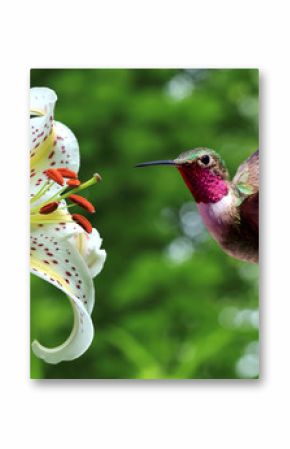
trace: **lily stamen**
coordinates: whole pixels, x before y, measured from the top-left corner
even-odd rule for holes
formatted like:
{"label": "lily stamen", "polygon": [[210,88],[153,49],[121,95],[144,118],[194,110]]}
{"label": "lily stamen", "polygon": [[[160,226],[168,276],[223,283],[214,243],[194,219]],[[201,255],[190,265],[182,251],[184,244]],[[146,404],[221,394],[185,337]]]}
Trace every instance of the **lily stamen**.
{"label": "lily stamen", "polygon": [[73,187],[78,187],[81,183],[79,179],[68,179],[66,183],[68,185],[66,186]]}
{"label": "lily stamen", "polygon": [[90,213],[94,213],[95,211],[95,209],[92,203],[91,203],[86,199],[83,197],[79,195],[72,194],[67,198],[69,199],[74,203],[78,205]]}
{"label": "lily stamen", "polygon": [[102,177],[98,174],[94,174],[92,178],[91,178],[87,181],[83,183],[82,183],[77,187],[64,194],[59,198],[61,199],[65,199],[69,197],[72,194],[76,193],[89,187],[95,184],[100,181],[101,181]]}
{"label": "lily stamen", "polygon": [[49,169],[45,171],[46,176],[54,181],[58,184],[62,186],[64,185],[64,179],[59,170],[55,169]]}
{"label": "lily stamen", "polygon": [[65,178],[76,179],[76,181],[78,177],[77,173],[72,170],[65,167],[60,167],[62,168],[57,168],[58,172]]}
{"label": "lily stamen", "polygon": [[72,217],[72,219],[88,233],[91,233],[92,231],[92,226],[88,219],[85,217],[79,214],[73,214]]}
{"label": "lily stamen", "polygon": [[47,180],[36,194],[31,198],[30,202],[32,203],[36,201],[48,191],[52,184],[51,180]]}
{"label": "lily stamen", "polygon": [[[44,190],[41,189],[37,194],[37,199],[40,199],[47,190],[51,188],[53,181],[63,186],[58,192],[54,194],[44,202],[31,209],[31,215],[40,214],[44,215],[54,212],[57,208],[61,209],[70,208],[77,205],[81,207],[90,213],[94,213],[95,209],[92,203],[91,203],[80,195],[75,195],[75,193],[85,189],[95,184],[101,180],[101,175],[96,174],[86,182],[82,183],[77,179],[73,178],[69,178],[65,184],[65,176],[74,176],[75,172],[72,170],[64,168],[47,169],[44,173],[48,176],[49,180]],[[76,214],[77,218],[76,222],[80,224],[81,227],[89,232],[92,227],[88,220],[84,221],[81,217],[79,222],[78,214]],[[61,208],[59,203],[68,198],[74,203]],[[71,189],[66,192],[70,187],[75,187]]]}
{"label": "lily stamen", "polygon": [[59,203],[57,202],[52,202],[40,208],[39,213],[44,215],[49,214],[55,211],[58,207]]}

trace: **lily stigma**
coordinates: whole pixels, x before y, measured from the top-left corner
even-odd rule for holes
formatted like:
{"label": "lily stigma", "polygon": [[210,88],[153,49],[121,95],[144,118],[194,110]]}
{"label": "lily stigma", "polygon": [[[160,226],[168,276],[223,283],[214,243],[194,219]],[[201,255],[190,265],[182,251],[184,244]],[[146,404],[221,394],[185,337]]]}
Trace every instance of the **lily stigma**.
{"label": "lily stigma", "polygon": [[86,217],[80,213],[70,213],[70,209],[80,207],[88,213],[95,213],[95,207],[79,193],[97,183],[102,179],[97,173],[84,183],[78,179],[79,161],[79,146],[74,134],[63,124],[54,120],[54,108],[57,98],[55,92],[47,88],[31,88],[30,93],[30,204],[30,264],[32,273],[45,280],[64,292],[70,300],[74,317],[74,324],[70,335],[64,343],[54,348],[47,348],[35,340],[32,344],[34,354],[49,363],[58,363],[62,361],[72,360],[82,355],[89,347],[93,338],[94,330],[91,318],[95,296],[93,278],[102,270],[106,257],[106,252],[101,248],[102,240],[98,232]]}

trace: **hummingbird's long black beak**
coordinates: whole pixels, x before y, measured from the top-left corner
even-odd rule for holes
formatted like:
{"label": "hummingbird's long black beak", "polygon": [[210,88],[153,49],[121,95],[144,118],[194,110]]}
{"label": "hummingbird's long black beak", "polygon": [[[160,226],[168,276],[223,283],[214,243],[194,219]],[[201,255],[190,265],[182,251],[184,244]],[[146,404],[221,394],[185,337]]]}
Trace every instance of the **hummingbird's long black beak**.
{"label": "hummingbird's long black beak", "polygon": [[172,160],[158,160],[160,161],[156,161],[146,162],[135,165],[135,167],[143,167],[152,166],[163,165],[167,165],[176,166],[176,163]]}

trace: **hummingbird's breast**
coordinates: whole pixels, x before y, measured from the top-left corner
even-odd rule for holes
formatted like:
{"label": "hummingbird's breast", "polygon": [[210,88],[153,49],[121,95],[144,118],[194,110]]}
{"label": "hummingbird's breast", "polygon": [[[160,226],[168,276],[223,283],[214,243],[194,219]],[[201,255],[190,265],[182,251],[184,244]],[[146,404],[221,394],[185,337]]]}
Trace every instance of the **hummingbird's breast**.
{"label": "hummingbird's breast", "polygon": [[197,206],[202,217],[203,221],[209,232],[224,250],[227,253],[233,257],[246,261],[257,263],[258,261],[258,240],[257,236],[247,222],[241,220],[237,199],[230,188],[228,194],[224,196],[221,200],[215,203],[198,203]]}
{"label": "hummingbird's breast", "polygon": [[220,242],[225,236],[228,232],[229,228],[235,221],[235,199],[230,189],[227,194],[222,199],[215,203],[197,203],[197,206],[202,217],[204,223],[210,233],[214,238]]}

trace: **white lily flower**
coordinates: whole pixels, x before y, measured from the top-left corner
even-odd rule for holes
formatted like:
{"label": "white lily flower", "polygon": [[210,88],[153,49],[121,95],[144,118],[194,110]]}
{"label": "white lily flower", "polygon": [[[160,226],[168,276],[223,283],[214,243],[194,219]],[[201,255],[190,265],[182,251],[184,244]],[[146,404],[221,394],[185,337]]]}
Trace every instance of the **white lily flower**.
{"label": "white lily flower", "polygon": [[[32,343],[32,348],[35,355],[53,364],[66,360],[72,360],[83,354],[91,344],[94,332],[91,316],[95,296],[92,278],[99,274],[103,267],[106,257],[106,251],[101,249],[102,240],[97,230],[92,228],[88,220],[80,214],[71,215],[68,210],[65,199],[69,199],[74,203],[84,207],[90,212],[94,211],[93,206],[83,198],[75,194],[100,180],[99,175],[95,175],[88,181],[82,184],[76,179],[79,166],[79,148],[77,140],[71,131],[64,125],[54,120],[54,108],[57,98],[55,92],[47,88],[31,88],[30,93],[30,145],[31,151],[30,155],[31,165],[30,175],[31,231],[31,270],[34,274],[52,284],[61,290],[69,297],[74,313],[74,324],[71,334],[63,344],[54,348],[43,347],[37,340]],[[75,178],[70,180],[65,184],[65,178]]]}

